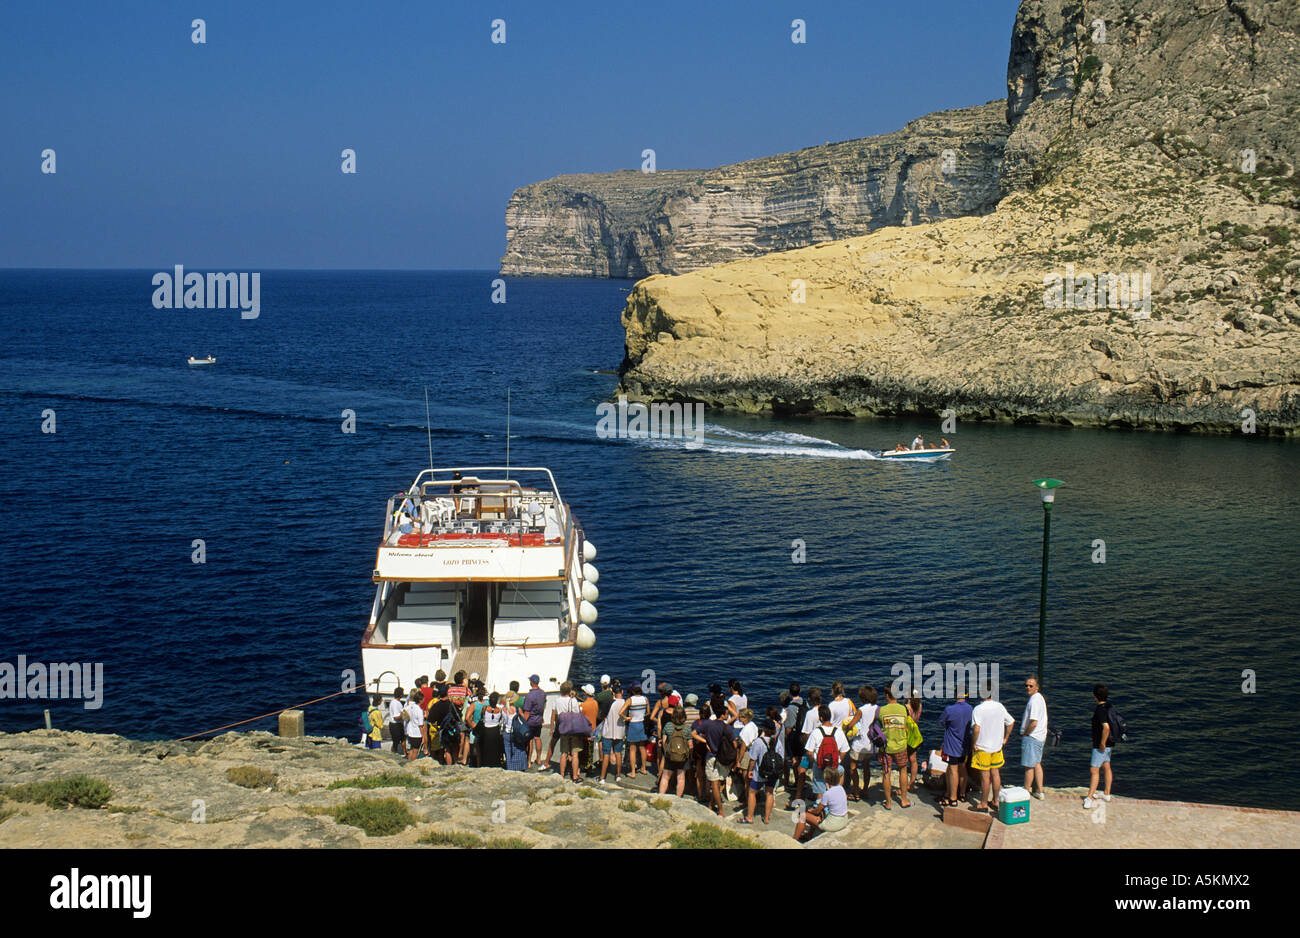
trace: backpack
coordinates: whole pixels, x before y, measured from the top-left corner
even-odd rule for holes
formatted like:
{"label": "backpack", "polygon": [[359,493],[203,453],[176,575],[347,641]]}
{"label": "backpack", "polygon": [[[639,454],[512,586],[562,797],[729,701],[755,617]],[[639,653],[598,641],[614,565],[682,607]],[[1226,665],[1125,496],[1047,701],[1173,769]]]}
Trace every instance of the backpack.
{"label": "backpack", "polygon": [[718,763],[725,767],[730,767],[734,765],[736,761],[736,749],[729,727],[724,732],[718,745],[715,757]]}
{"label": "backpack", "polygon": [[[361,718],[362,727],[368,734],[377,728],[382,728],[383,724],[383,716],[381,711],[375,707],[371,707]],[[374,718],[375,714],[380,714],[377,725]]]}
{"label": "backpack", "polygon": [[440,728],[442,742],[445,749],[451,749],[459,743],[462,727],[459,711],[453,705],[443,719]]}
{"label": "backpack", "polygon": [[775,750],[775,739],[770,737],[765,739],[767,748],[759,763],[757,770],[759,777],[766,782],[773,782],[781,778],[784,770],[783,760],[779,757]]}
{"label": "backpack", "polygon": [[516,750],[525,750],[530,742],[531,736],[530,730],[527,724],[518,711],[512,718],[511,735],[511,742]]}
{"label": "backpack", "polygon": [[1122,741],[1127,741],[1127,724],[1125,720],[1113,705],[1108,707],[1107,714],[1107,722],[1110,727],[1110,733],[1108,742],[1112,744]]}
{"label": "backpack", "polygon": [[861,720],[851,726],[845,726],[856,716],[860,716],[860,711],[852,701],[849,701],[851,709],[850,715],[842,721],[841,726],[847,740],[851,740],[857,737],[860,731]]}
{"label": "backpack", "polygon": [[833,730],[828,733],[822,728],[822,739],[816,752],[816,759],[815,764],[818,769],[824,769],[838,766],[840,759],[840,754]]}
{"label": "backpack", "polygon": [[880,724],[874,721],[869,725],[868,732],[868,740],[871,744],[874,750],[884,752],[887,742],[882,728]]}
{"label": "backpack", "polygon": [[679,727],[675,724],[670,724],[673,728],[672,733],[666,733],[664,744],[665,755],[669,761],[683,763],[690,757],[690,745],[683,726]]}

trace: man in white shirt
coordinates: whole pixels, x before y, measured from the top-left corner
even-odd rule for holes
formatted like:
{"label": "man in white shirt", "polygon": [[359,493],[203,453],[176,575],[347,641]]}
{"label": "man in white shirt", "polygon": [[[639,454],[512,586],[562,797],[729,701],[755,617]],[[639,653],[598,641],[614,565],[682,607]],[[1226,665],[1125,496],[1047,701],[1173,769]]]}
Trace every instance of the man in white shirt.
{"label": "man in white shirt", "polygon": [[[819,796],[828,789],[823,772],[828,768],[834,768],[838,771],[844,755],[849,750],[849,744],[841,728],[832,724],[830,709],[825,705],[819,705],[817,713],[821,723],[809,735],[805,749],[812,776],[809,792]],[[818,758],[823,740],[828,738],[832,739],[837,752],[833,766],[818,765]]]}
{"label": "man in white shirt", "polygon": [[1026,678],[1026,691],[1029,696],[1025,708],[1021,725],[1022,755],[1022,767],[1026,770],[1024,787],[1040,800],[1044,797],[1044,775],[1041,759],[1048,732],[1048,718],[1045,700],[1041,692],[1037,675]]}
{"label": "man in white shirt", "polygon": [[974,746],[971,768],[979,773],[981,781],[981,803],[977,806],[976,811],[988,810],[990,805],[990,794],[995,803],[1000,790],[1000,769],[1004,764],[1002,750],[1010,736],[1016,722],[1001,703],[993,699],[990,690],[983,702],[974,708],[971,721]]}
{"label": "man in white shirt", "polygon": [[623,698],[621,686],[614,686],[611,691],[614,695],[602,728],[602,752],[599,785],[607,785],[606,778],[611,760],[614,762],[615,782],[618,782],[622,770],[624,743],[626,728],[621,719],[626,702]]}

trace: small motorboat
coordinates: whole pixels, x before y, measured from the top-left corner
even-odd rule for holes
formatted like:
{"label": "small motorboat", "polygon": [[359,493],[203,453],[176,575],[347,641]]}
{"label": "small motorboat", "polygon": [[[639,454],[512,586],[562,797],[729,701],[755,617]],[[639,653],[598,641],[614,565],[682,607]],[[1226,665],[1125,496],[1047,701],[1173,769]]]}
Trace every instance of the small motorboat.
{"label": "small motorboat", "polygon": [[916,462],[917,461],[931,462],[949,459],[956,449],[948,447],[937,447],[935,448],[913,449],[899,449],[888,451],[881,451],[877,458],[887,460]]}
{"label": "small motorboat", "polygon": [[191,356],[187,359],[187,364],[191,366],[208,365],[214,364],[216,361],[215,357],[209,356],[202,358],[198,358]]}

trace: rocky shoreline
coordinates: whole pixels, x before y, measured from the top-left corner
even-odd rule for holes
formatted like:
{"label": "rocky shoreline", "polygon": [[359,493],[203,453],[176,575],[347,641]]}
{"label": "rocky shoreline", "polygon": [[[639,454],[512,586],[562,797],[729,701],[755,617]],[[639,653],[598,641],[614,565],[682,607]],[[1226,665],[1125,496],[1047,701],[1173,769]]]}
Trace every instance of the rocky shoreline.
{"label": "rocky shoreline", "polygon": [[1247,0],[1221,5],[1145,0],[1102,0],[1087,7],[1066,0],[1022,0],[1012,37],[1005,113],[1010,130],[999,171],[1004,196],[991,213],[877,231],[800,250],[772,253],[674,277],[653,276],[636,284],[622,313],[627,345],[619,392],[638,400],[697,400],[714,409],[764,413],[935,417],[949,410],[959,419],[1294,436],[1300,428],[1300,227],[1300,7]]}
{"label": "rocky shoreline", "polygon": [[[202,742],[141,742],[110,735],[40,730],[0,736],[0,846],[61,848],[190,847],[303,847],[390,848],[395,846],[514,847],[660,847],[674,834],[686,835],[693,823],[718,824],[717,816],[691,799],[662,798],[648,792],[574,784],[553,774],[441,766],[426,758],[411,762],[381,750],[365,750],[342,738],[283,738],[264,732],[230,733]],[[5,788],[83,775],[106,783],[112,793],[100,808],[52,807],[6,795]],[[336,811],[358,797],[370,801],[396,800],[410,813],[410,824],[395,833],[374,836],[335,817]],[[767,831],[743,837],[759,847],[797,847],[787,832]],[[398,778],[377,788],[351,787],[357,779]]]}

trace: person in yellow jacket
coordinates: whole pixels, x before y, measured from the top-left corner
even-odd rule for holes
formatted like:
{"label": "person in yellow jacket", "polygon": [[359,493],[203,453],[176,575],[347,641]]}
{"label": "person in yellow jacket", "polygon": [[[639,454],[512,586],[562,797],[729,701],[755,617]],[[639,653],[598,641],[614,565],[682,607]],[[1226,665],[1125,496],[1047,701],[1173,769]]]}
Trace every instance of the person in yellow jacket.
{"label": "person in yellow jacket", "polygon": [[384,718],[383,713],[380,707],[381,697],[377,694],[372,697],[366,713],[366,718],[368,726],[365,736],[366,747],[370,749],[379,749],[382,745]]}

